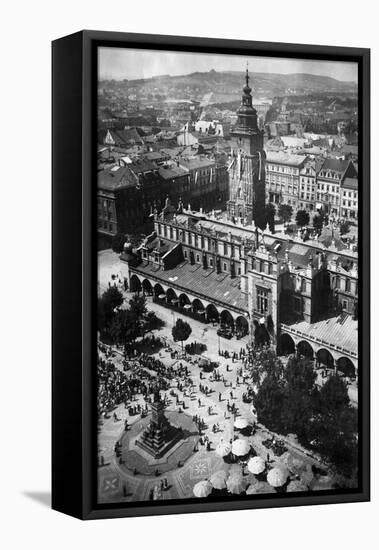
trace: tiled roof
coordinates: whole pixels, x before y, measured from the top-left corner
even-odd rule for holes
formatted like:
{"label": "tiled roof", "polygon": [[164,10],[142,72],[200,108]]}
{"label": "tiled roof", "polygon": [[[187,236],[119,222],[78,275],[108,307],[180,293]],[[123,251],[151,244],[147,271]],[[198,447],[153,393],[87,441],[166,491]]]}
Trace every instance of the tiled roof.
{"label": "tiled roof", "polygon": [[137,174],[154,171],[158,169],[157,168],[156,164],[152,161],[146,158],[139,158],[135,160],[129,165],[130,169]]}
{"label": "tiled roof", "polygon": [[287,165],[294,166],[299,166],[306,160],[306,156],[298,155],[292,154],[294,155],[289,155],[283,152],[279,152],[269,151],[266,155],[266,161],[269,162]]}
{"label": "tiled roof", "polygon": [[341,173],[343,174],[349,166],[350,162],[349,160],[326,158],[321,168],[323,170],[330,170]]}
{"label": "tiled roof", "polygon": [[358,179],[356,178],[346,177],[342,185],[342,187],[354,190],[357,190],[358,188]]}
{"label": "tiled roof", "polygon": [[[356,355],[358,348],[358,322],[349,315],[342,314],[337,317],[333,317],[310,324],[305,321],[301,321],[290,325],[290,328],[298,331],[304,334],[308,338],[313,340],[318,339],[322,341],[327,345],[339,346],[342,354],[342,349],[346,350],[351,354]],[[321,348],[323,342],[319,342]]]}
{"label": "tiled roof", "polygon": [[112,190],[112,191],[130,187],[134,187],[138,184],[138,179],[134,173],[130,170],[128,166],[116,166],[100,171],[97,176],[98,188],[106,190]]}
{"label": "tiled roof", "polygon": [[109,130],[116,144],[128,145],[132,142],[143,144],[143,140],[135,128],[124,130]]}
{"label": "tiled roof", "polygon": [[160,167],[158,171],[160,176],[164,179],[172,179],[178,177],[184,176],[184,175],[188,176],[188,172],[185,170],[181,168],[176,166],[171,166],[173,167]]}
{"label": "tiled roof", "polygon": [[169,285],[179,294],[181,291],[195,294],[212,302],[219,302],[227,307],[234,308],[246,312],[248,311],[247,295],[242,293],[239,287],[239,278],[232,279],[228,273],[223,273],[217,274],[214,269],[203,269],[202,265],[197,264],[191,265],[187,260],[169,270],[158,269],[154,264],[143,263],[131,269],[145,276],[152,276]]}
{"label": "tiled roof", "polygon": [[180,164],[184,167],[190,170],[194,170],[214,166],[215,164],[214,160],[210,159],[206,159],[197,158],[193,159],[182,159],[180,160]]}

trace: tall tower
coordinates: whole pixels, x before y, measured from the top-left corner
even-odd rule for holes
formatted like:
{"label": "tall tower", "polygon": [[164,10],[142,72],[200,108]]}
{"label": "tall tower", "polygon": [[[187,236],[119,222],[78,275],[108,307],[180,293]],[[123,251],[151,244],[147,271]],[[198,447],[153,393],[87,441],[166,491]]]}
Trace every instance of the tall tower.
{"label": "tall tower", "polygon": [[246,224],[251,224],[253,220],[256,225],[262,229],[266,226],[265,213],[265,153],[263,147],[263,133],[258,126],[257,112],[253,106],[248,70],[246,68],[246,83],[243,89],[241,104],[237,112],[238,120],[231,133],[232,141],[231,161],[229,167],[229,200],[227,204],[228,218]]}

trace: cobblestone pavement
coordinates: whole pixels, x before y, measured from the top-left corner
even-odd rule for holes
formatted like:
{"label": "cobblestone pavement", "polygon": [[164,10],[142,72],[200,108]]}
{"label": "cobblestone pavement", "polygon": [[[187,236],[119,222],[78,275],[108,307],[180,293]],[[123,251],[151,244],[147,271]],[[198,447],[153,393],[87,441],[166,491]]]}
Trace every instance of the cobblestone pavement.
{"label": "cobblestone pavement", "polygon": [[[98,432],[98,451],[104,462],[98,469],[98,494],[99,502],[125,502],[149,500],[155,487],[159,485],[161,478],[168,479],[168,489],[164,491],[157,490],[158,500],[193,497],[193,487],[197,481],[208,478],[219,469],[227,470],[231,467],[214,452],[219,441],[230,441],[236,435],[243,439],[248,439],[255,452],[265,459],[269,458],[272,464],[281,460],[264,446],[263,442],[273,435],[263,427],[258,425],[255,435],[247,437],[240,434],[234,429],[234,416],[227,412],[227,403],[235,403],[239,414],[252,422],[251,404],[243,403],[242,396],[248,387],[249,379],[242,380],[238,373],[242,367],[242,362],[220,357],[218,351],[219,343],[215,328],[184,317],[191,324],[192,332],[188,342],[201,341],[208,347],[203,355],[220,363],[218,371],[226,381],[215,381],[212,374],[204,373],[200,380],[200,368],[195,364],[181,361],[188,366],[194,386],[192,396],[188,391],[180,392],[175,380],[167,392],[167,399],[171,388],[179,395],[179,402],[184,401],[186,414],[190,416],[199,415],[207,425],[205,432],[211,443],[211,450],[207,451],[200,444],[198,452],[192,452],[183,465],[158,476],[135,474],[115,457],[114,445],[123,436],[125,418],[131,426],[141,421],[140,415],[131,417],[123,405],[114,410],[119,420],[114,422],[113,416],[100,420]],[[155,335],[166,338],[168,346],[178,349],[177,345],[172,342],[171,331],[173,324],[180,315],[151,302],[147,303],[148,309],[156,311],[159,317],[165,321],[166,326]],[[100,264],[99,279],[100,285],[106,287],[111,273],[117,273],[118,260],[113,253],[106,251],[100,253],[106,264],[105,268]],[[293,455],[297,456],[307,464],[321,466],[316,460],[302,449],[295,439],[286,438],[285,443]],[[246,344],[246,340],[220,340],[221,349],[238,352]],[[176,361],[171,358],[171,353],[163,349],[154,355],[167,365],[174,365]],[[177,405],[176,400],[171,399],[167,407],[168,411],[178,411],[181,404]],[[212,390],[207,396],[199,390],[200,383]],[[120,353],[113,360],[118,368],[122,368]],[[144,404],[142,396],[138,396],[133,404]],[[219,428],[215,434],[211,427],[218,424]],[[126,299],[132,296],[125,292]]]}

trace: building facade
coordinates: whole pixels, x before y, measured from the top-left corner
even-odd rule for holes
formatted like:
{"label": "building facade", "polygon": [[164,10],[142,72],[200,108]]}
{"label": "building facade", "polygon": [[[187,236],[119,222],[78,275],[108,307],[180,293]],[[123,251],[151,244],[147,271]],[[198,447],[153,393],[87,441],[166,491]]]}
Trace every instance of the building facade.
{"label": "building facade", "polygon": [[289,154],[282,152],[268,152],[266,160],[266,185],[268,202],[279,204],[284,203],[290,205],[296,211],[299,207],[299,196],[301,173],[307,160],[306,156],[301,155]]}
{"label": "building facade", "polygon": [[215,322],[227,327],[239,337],[249,334],[250,341],[275,345],[279,353],[289,353],[296,350],[329,366],[338,367],[341,371],[356,374],[357,364],[357,327],[356,314],[358,298],[357,271],[357,254],[332,237],[329,247],[324,242],[312,241],[305,242],[296,238],[289,240],[288,236],[259,230],[256,226],[237,226],[230,222],[184,210],[181,204],[178,209],[166,206],[165,210],[155,216],[154,231],[137,250],[121,255],[124,273],[128,280],[132,291],[149,293],[160,304],[205,322]]}
{"label": "building facade", "polygon": [[[322,208],[328,214],[336,217],[340,217],[341,205],[341,190],[346,178],[357,178],[357,173],[352,161],[348,160],[327,158],[323,163],[317,175],[317,209]],[[342,197],[343,199],[343,190]]]}

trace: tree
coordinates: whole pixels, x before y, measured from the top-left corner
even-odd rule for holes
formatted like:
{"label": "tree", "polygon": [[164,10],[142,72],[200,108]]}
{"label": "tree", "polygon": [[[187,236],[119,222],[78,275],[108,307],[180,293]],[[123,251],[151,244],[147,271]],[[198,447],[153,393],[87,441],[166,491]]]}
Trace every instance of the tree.
{"label": "tree", "polygon": [[309,424],[308,429],[308,437],[312,442],[315,449],[327,460],[333,463],[337,470],[346,476],[351,477],[356,474],[358,459],[358,442],[357,438],[358,428],[358,412],[356,408],[349,406],[345,406],[337,413],[329,412],[325,412],[316,416]]}
{"label": "tree", "polygon": [[134,321],[134,316],[129,309],[125,310],[120,310],[116,313],[111,322],[109,328],[109,336],[112,342],[118,345],[122,345],[126,348],[128,344],[134,342],[138,335],[138,329]]}
{"label": "tree", "polygon": [[321,388],[319,394],[319,411],[322,413],[328,412],[337,413],[350,404],[347,386],[344,380],[337,375],[331,375],[329,378]]}
{"label": "tree", "polygon": [[189,324],[181,319],[177,319],[176,323],[173,327],[172,330],[172,335],[175,342],[178,341],[182,342],[181,343],[182,349],[183,352],[183,341],[186,341],[189,337],[192,332],[192,330]]}
{"label": "tree", "polygon": [[144,321],[144,319],[147,313],[146,300],[145,296],[135,294],[129,302],[129,307],[136,329],[138,335],[142,335],[142,328]]}
{"label": "tree", "polygon": [[325,218],[325,215],[322,213],[318,213],[320,214],[316,214],[313,218],[313,226],[316,231],[321,232]]}
{"label": "tree", "polygon": [[275,216],[276,212],[275,205],[272,203],[268,203],[265,207],[265,213],[266,225],[268,224],[269,228],[272,233],[274,233],[275,229]]}
{"label": "tree", "polygon": [[301,439],[305,438],[308,432],[308,424],[313,414],[314,392],[316,391],[315,386],[316,374],[311,363],[308,359],[291,356],[284,371],[285,387],[282,416],[284,430],[288,433],[296,433]]}
{"label": "tree", "polygon": [[309,396],[314,388],[317,375],[310,360],[306,358],[299,358],[295,356],[291,356],[284,371],[284,377],[289,388],[293,390],[298,390]]}
{"label": "tree", "polygon": [[165,325],[164,321],[157,317],[157,315],[152,311],[148,311],[144,317],[143,319],[142,326],[142,336],[145,337],[145,335],[154,330],[159,330],[165,326]]}
{"label": "tree", "polygon": [[124,245],[127,240],[127,238],[124,234],[120,233],[118,233],[112,237],[112,250],[117,253],[121,253],[123,250]]}
{"label": "tree", "polygon": [[115,313],[115,309],[119,308],[122,304],[124,300],[122,293],[115,287],[111,285],[102,295],[98,302],[98,326],[100,331],[102,331],[107,327],[108,327]]}
{"label": "tree", "polygon": [[291,219],[293,214],[293,210],[291,205],[283,203],[279,205],[278,210],[278,215],[281,220],[285,223],[288,223]]}
{"label": "tree", "polygon": [[281,433],[283,427],[282,418],[282,412],[284,397],[284,391],[282,383],[272,376],[268,374],[264,379],[258,390],[254,399],[254,405],[256,409],[259,422],[263,424],[268,428]]}
{"label": "tree", "polygon": [[350,223],[347,221],[345,220],[341,222],[340,227],[340,232],[341,236],[347,234],[350,230]]}
{"label": "tree", "polygon": [[296,214],[296,222],[299,227],[303,227],[308,225],[310,220],[310,217],[308,212],[304,210],[298,210]]}

